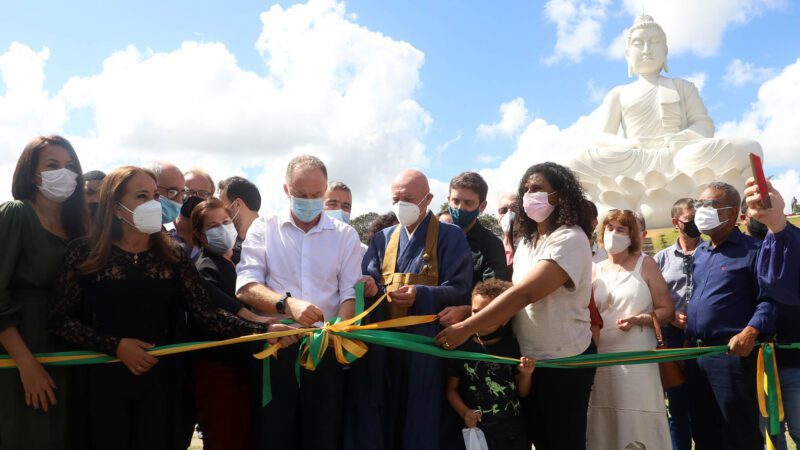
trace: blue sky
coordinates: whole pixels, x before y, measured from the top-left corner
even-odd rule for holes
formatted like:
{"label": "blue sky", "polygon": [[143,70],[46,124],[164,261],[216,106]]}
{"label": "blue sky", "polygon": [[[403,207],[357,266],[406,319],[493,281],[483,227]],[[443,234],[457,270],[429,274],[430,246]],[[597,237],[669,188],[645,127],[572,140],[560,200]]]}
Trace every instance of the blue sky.
{"label": "blue sky", "polygon": [[[430,176],[445,181],[462,170],[495,168],[519,147],[518,138],[530,121],[539,118],[563,130],[599,106],[602,92],[627,81],[625,60],[610,57],[607,49],[632,19],[632,5],[642,5],[661,22],[655,13],[665,6],[650,1],[564,0],[557,2],[521,2],[401,1],[347,0],[347,20],[397,42],[406,42],[425,56],[418,73],[418,80],[409,96],[428,114],[429,122],[416,134],[424,155],[411,163],[423,164]],[[264,52],[255,48],[263,27],[259,16],[274,4],[261,1],[214,2],[202,1],[78,2],[37,1],[4,3],[0,8],[0,54],[8,50],[13,42],[23,43],[37,53],[47,46],[49,55],[44,66],[44,88],[54,97],[72,77],[88,77],[103,73],[106,58],[132,45],[145,55],[174,52],[186,41],[223,44],[241,70],[267,75]],[[794,1],[736,1],[738,11],[726,12],[731,18],[710,27],[719,30],[719,45],[705,55],[690,47],[670,52],[670,76],[686,77],[705,74],[702,95],[716,124],[741,120],[757,99],[761,84],[797,61],[800,54],[800,5]],[[595,45],[588,45],[574,60],[567,56],[550,62],[558,41],[559,24],[547,8],[561,2],[575,7],[601,10],[592,20],[601,26]],[[521,98],[528,114],[516,130],[490,138],[479,136],[477,127],[500,120],[500,104]],[[55,131],[82,136],[91,135],[96,126],[94,109],[73,106]],[[735,86],[726,81],[725,74],[736,58],[762,76]],[[694,15],[716,14],[714,7],[677,1],[672,3]],[[775,165],[766,157],[770,172],[779,173],[800,166],[800,159],[783,158]],[[702,29],[687,27],[696,40],[714,39],[713,29],[707,37]],[[252,176],[261,170],[247,163],[240,166]],[[286,11],[298,2],[278,2]],[[12,162],[14,155],[7,155],[0,164]],[[0,82],[0,97],[6,90]],[[569,23],[563,31],[570,34]]]}

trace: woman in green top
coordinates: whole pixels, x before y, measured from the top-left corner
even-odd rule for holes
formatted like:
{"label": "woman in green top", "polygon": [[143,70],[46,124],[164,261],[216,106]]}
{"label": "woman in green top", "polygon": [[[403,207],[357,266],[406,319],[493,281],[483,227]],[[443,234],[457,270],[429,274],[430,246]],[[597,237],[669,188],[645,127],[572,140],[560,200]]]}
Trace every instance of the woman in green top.
{"label": "woman in green top", "polygon": [[36,137],[27,145],[19,159],[13,176],[12,193],[15,201],[0,204],[0,337],[0,353],[8,353],[14,360],[19,370],[0,370],[0,449],[68,449],[67,406],[70,388],[66,368],[43,367],[32,354],[65,350],[64,345],[48,333],[46,326],[48,298],[58,269],[62,263],[67,242],[86,234],[88,218],[84,204],[82,170],[74,149],[66,139],[58,136]]}

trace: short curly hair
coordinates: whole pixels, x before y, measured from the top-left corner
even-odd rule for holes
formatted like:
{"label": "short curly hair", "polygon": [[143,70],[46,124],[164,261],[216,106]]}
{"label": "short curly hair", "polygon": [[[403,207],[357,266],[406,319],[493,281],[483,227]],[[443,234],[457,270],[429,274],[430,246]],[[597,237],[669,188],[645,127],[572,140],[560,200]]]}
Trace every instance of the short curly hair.
{"label": "short curly hair", "polygon": [[564,225],[569,226],[579,225],[583,228],[587,222],[588,212],[584,206],[584,191],[574,173],[568,168],[552,162],[546,162],[530,166],[521,178],[518,189],[518,197],[516,206],[521,225],[521,234],[526,242],[531,242],[538,233],[537,223],[526,214],[523,206],[524,196],[527,192],[529,179],[535,174],[541,174],[549,183],[555,192],[558,192],[558,203],[549,218],[551,218],[547,232],[551,232]]}
{"label": "short curly hair", "polygon": [[474,288],[472,293],[472,297],[479,296],[483,296],[492,299],[496,298],[512,286],[511,282],[494,278],[490,278],[477,284]]}

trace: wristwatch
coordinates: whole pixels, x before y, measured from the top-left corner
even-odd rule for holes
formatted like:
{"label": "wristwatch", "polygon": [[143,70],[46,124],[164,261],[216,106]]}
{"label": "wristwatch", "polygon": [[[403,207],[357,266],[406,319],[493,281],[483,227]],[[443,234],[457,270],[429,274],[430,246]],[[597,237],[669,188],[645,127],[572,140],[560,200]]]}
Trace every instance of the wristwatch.
{"label": "wristwatch", "polygon": [[291,297],[291,293],[287,292],[286,294],[279,299],[275,306],[276,306],[276,311],[280,314],[285,314],[287,304],[287,300]]}

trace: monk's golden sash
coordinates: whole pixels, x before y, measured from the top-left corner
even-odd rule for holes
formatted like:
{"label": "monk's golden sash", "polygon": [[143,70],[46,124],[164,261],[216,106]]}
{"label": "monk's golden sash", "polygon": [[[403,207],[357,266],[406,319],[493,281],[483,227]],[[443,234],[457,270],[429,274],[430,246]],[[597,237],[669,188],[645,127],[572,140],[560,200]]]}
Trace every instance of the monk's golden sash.
{"label": "monk's golden sash", "polygon": [[[427,230],[425,247],[422,259],[423,265],[420,273],[396,273],[396,265],[399,247],[400,235],[404,227],[399,224],[392,234],[386,248],[382,262],[382,278],[387,294],[392,292],[405,285],[439,286],[437,247],[439,227],[439,221],[435,215],[431,215]],[[396,307],[389,297],[390,303],[386,305],[390,319],[406,316],[409,308]]]}

